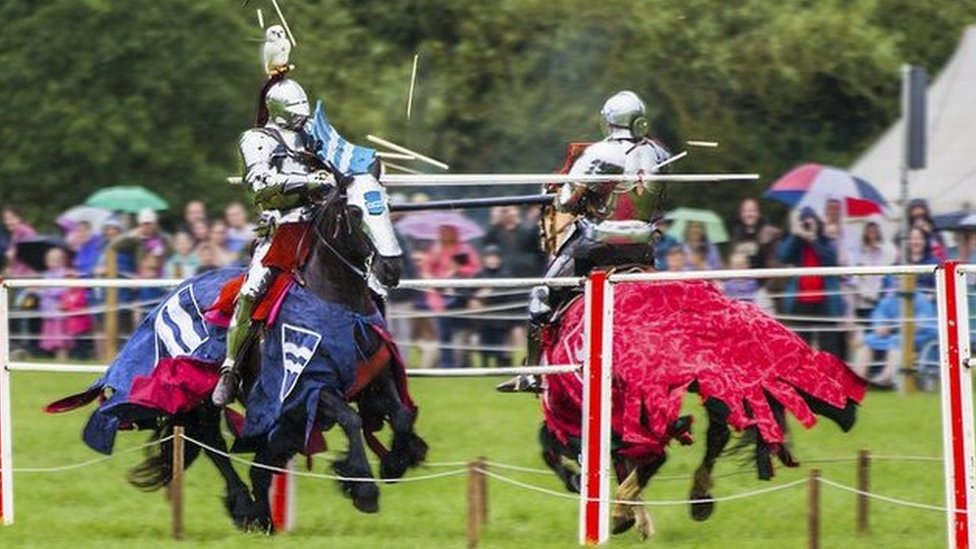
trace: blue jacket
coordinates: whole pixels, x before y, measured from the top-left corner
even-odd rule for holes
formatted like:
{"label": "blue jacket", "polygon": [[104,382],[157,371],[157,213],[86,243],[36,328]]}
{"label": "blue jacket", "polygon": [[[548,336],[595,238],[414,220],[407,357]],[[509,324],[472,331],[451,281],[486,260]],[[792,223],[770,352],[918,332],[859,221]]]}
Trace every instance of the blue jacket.
{"label": "blue jacket", "polygon": [[[877,304],[871,315],[871,324],[872,330],[865,337],[864,341],[869,348],[877,350],[886,350],[899,349],[901,345],[901,331],[902,323],[898,320],[902,315],[902,298],[895,294],[889,294]],[[938,330],[935,318],[937,314],[935,306],[923,293],[916,293],[913,302],[913,311],[912,316],[916,319],[914,339],[916,350],[920,350],[929,343],[938,340]],[[892,328],[891,332],[883,336],[875,333],[874,328],[885,326]]]}
{"label": "blue jacket", "polygon": [[[783,263],[801,266],[802,262],[802,251],[805,246],[811,246],[823,267],[830,267],[837,266],[837,252],[835,242],[831,238],[822,236],[810,244],[798,236],[790,234],[777,247],[777,258]],[[824,278],[824,286],[827,314],[831,316],[843,316],[845,309],[840,293],[840,277],[833,276]],[[798,287],[798,277],[794,277],[788,281],[783,304],[785,312],[789,313],[795,310]]]}

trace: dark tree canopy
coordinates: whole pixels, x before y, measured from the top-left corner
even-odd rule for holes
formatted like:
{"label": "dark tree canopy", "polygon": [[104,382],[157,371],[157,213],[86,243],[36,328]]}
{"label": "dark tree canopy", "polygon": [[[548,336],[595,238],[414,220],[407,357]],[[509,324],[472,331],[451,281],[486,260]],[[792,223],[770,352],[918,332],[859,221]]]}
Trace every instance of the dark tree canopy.
{"label": "dark tree canopy", "polygon": [[[756,171],[764,175],[760,184],[676,188],[673,199],[681,205],[710,207],[730,214],[738,197],[755,194],[792,165],[806,160],[846,165],[897,116],[899,66],[910,61],[936,73],[953,49],[964,26],[976,20],[976,0],[821,0],[686,0],[680,3],[652,0],[458,2],[446,0],[294,0],[283,4],[299,43],[293,55],[297,77],[313,97],[324,100],[331,118],[347,137],[361,142],[366,133],[378,133],[443,159],[460,172],[550,171],[561,164],[566,142],[598,139],[598,110],[606,96],[621,88],[634,89],[648,101],[656,133],[677,151],[688,138],[721,141],[718,151],[695,151],[677,171]],[[50,0],[43,3],[9,0],[0,5],[0,85],[6,100],[0,115],[0,202],[19,205],[33,221],[48,220],[103,185],[143,183],[177,204],[199,196],[215,209],[244,192],[226,185],[225,176],[237,172],[236,137],[251,121],[254,97],[261,80],[255,6],[273,20],[273,9],[258,1],[243,9],[235,0]],[[404,117],[412,57],[421,54],[413,119]]]}

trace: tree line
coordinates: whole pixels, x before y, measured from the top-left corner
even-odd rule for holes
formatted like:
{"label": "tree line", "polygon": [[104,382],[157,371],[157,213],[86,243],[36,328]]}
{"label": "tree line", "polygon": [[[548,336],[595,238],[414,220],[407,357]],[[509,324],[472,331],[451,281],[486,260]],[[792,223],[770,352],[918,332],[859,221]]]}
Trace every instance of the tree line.
{"label": "tree line", "polygon": [[[778,0],[685,0],[681,2],[650,0],[456,2],[449,0],[292,0],[281,3],[299,43],[292,55],[296,77],[314,98],[323,100],[331,119],[346,137],[361,143],[367,133],[379,134],[442,159],[459,172],[551,171],[562,164],[566,142],[599,139],[598,112],[605,98],[619,89],[634,89],[648,101],[654,133],[678,151],[689,138],[720,141],[719,150],[694,152],[675,169],[679,171],[756,171],[764,178],[754,185],[712,185],[673,189],[676,204],[713,208],[730,215],[738,198],[757,195],[779,175],[800,161],[848,164],[898,116],[899,65],[918,63],[935,75],[953,50],[965,25],[976,21],[976,0]],[[32,221],[43,222],[107,184],[143,184],[177,204],[199,197],[215,208],[244,192],[225,183],[225,176],[239,172],[236,138],[250,123],[262,76],[255,8],[262,8],[266,21],[276,20],[269,4],[252,0],[246,9],[235,0],[48,0],[9,0],[0,5],[0,83],[5,99],[0,115],[0,201],[20,206]],[[405,114],[412,59],[419,52],[420,60],[412,117]],[[480,189],[466,192],[501,194],[504,190]]]}

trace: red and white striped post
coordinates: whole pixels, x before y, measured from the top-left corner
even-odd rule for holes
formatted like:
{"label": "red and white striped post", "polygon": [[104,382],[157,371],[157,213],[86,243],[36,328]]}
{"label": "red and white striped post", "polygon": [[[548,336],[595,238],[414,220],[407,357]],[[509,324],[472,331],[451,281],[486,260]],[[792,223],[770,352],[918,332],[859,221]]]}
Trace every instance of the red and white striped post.
{"label": "red and white striped post", "polygon": [[4,280],[0,277],[0,517],[3,525],[11,525],[14,521],[14,499],[12,444],[12,431],[10,373],[7,366],[10,362],[9,339],[10,332],[8,290]]}
{"label": "red and white striped post", "polygon": [[949,549],[963,549],[976,548],[976,526],[972,509],[976,499],[976,485],[974,457],[974,432],[968,313],[965,274],[958,270],[958,261],[948,261],[937,271],[937,290],[941,363],[941,382],[948,542]]}
{"label": "red and white striped post", "polygon": [[611,394],[612,373],[613,289],[606,272],[596,271],[588,277],[585,287],[585,358],[583,372],[582,456],[581,461],[582,480],[580,506],[580,543],[587,545],[604,544],[609,538],[610,488]]}
{"label": "red and white striped post", "polygon": [[269,498],[271,505],[271,511],[272,521],[277,532],[290,532],[294,527],[296,515],[295,502],[295,479],[291,472],[294,468],[294,458],[286,464],[287,473],[274,473],[269,493]]}

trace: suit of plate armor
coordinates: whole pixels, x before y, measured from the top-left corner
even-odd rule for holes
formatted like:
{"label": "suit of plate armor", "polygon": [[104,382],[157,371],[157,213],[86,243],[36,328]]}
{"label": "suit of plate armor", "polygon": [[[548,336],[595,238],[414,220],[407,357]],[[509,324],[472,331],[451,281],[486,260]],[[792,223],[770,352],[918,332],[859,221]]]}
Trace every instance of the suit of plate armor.
{"label": "suit of plate armor", "polygon": [[312,149],[312,139],[305,128],[310,112],[307,96],[299,84],[286,78],[270,85],[265,96],[265,105],[268,110],[268,121],[264,126],[247,130],[241,136],[239,148],[245,169],[244,182],[253,190],[255,203],[261,211],[259,234],[247,274],[238,294],[227,335],[227,354],[221,369],[221,379],[213,394],[214,404],[225,405],[234,398],[238,386],[237,363],[251,335],[251,315],[255,305],[267,291],[276,274],[274,267],[265,265],[264,260],[272,246],[276,229],[284,224],[308,222],[310,212],[310,198],[322,185],[334,185],[334,176],[321,169]]}
{"label": "suit of plate armor", "polygon": [[[546,278],[565,276],[585,276],[593,267],[626,264],[653,264],[653,246],[654,224],[646,220],[618,219],[615,215],[619,196],[635,189],[634,183],[601,183],[575,183],[563,185],[557,195],[554,206],[558,211],[578,215],[577,219],[571,227],[571,233],[560,247],[545,274]],[[620,175],[657,174],[659,165],[670,157],[670,153],[660,144],[646,136],[649,129],[644,104],[636,94],[625,90],[613,96],[604,105],[600,115],[607,138],[589,146],[572,165],[569,175]],[[531,293],[530,314],[536,322],[544,322],[560,300],[550,300],[548,287],[538,285]],[[646,184],[647,189],[641,199],[652,202],[651,208],[656,214],[663,200],[665,186],[661,183]]]}
{"label": "suit of plate armor", "polygon": [[[569,235],[560,247],[544,276],[548,278],[566,276],[585,276],[595,267],[631,264],[654,266],[653,246],[655,227],[651,220],[620,219],[616,217],[618,197],[637,188],[633,183],[601,183],[574,183],[562,185],[553,204],[558,211],[578,216]],[[575,175],[632,175],[657,173],[660,165],[672,156],[664,147],[647,136],[650,130],[644,102],[634,92],[622,91],[607,100],[601,112],[601,120],[606,139],[588,146],[572,166],[568,174]],[[551,290],[545,285],[534,287],[530,293],[529,311],[531,320],[527,361],[538,365],[540,353],[540,333],[542,325],[549,321],[553,312],[566,302],[573,289]],[[503,392],[541,392],[541,378],[534,375],[520,375],[499,385],[497,389]],[[642,185],[646,190],[641,198],[650,202],[650,211],[653,216],[662,208],[665,191],[664,183],[651,183]]]}

